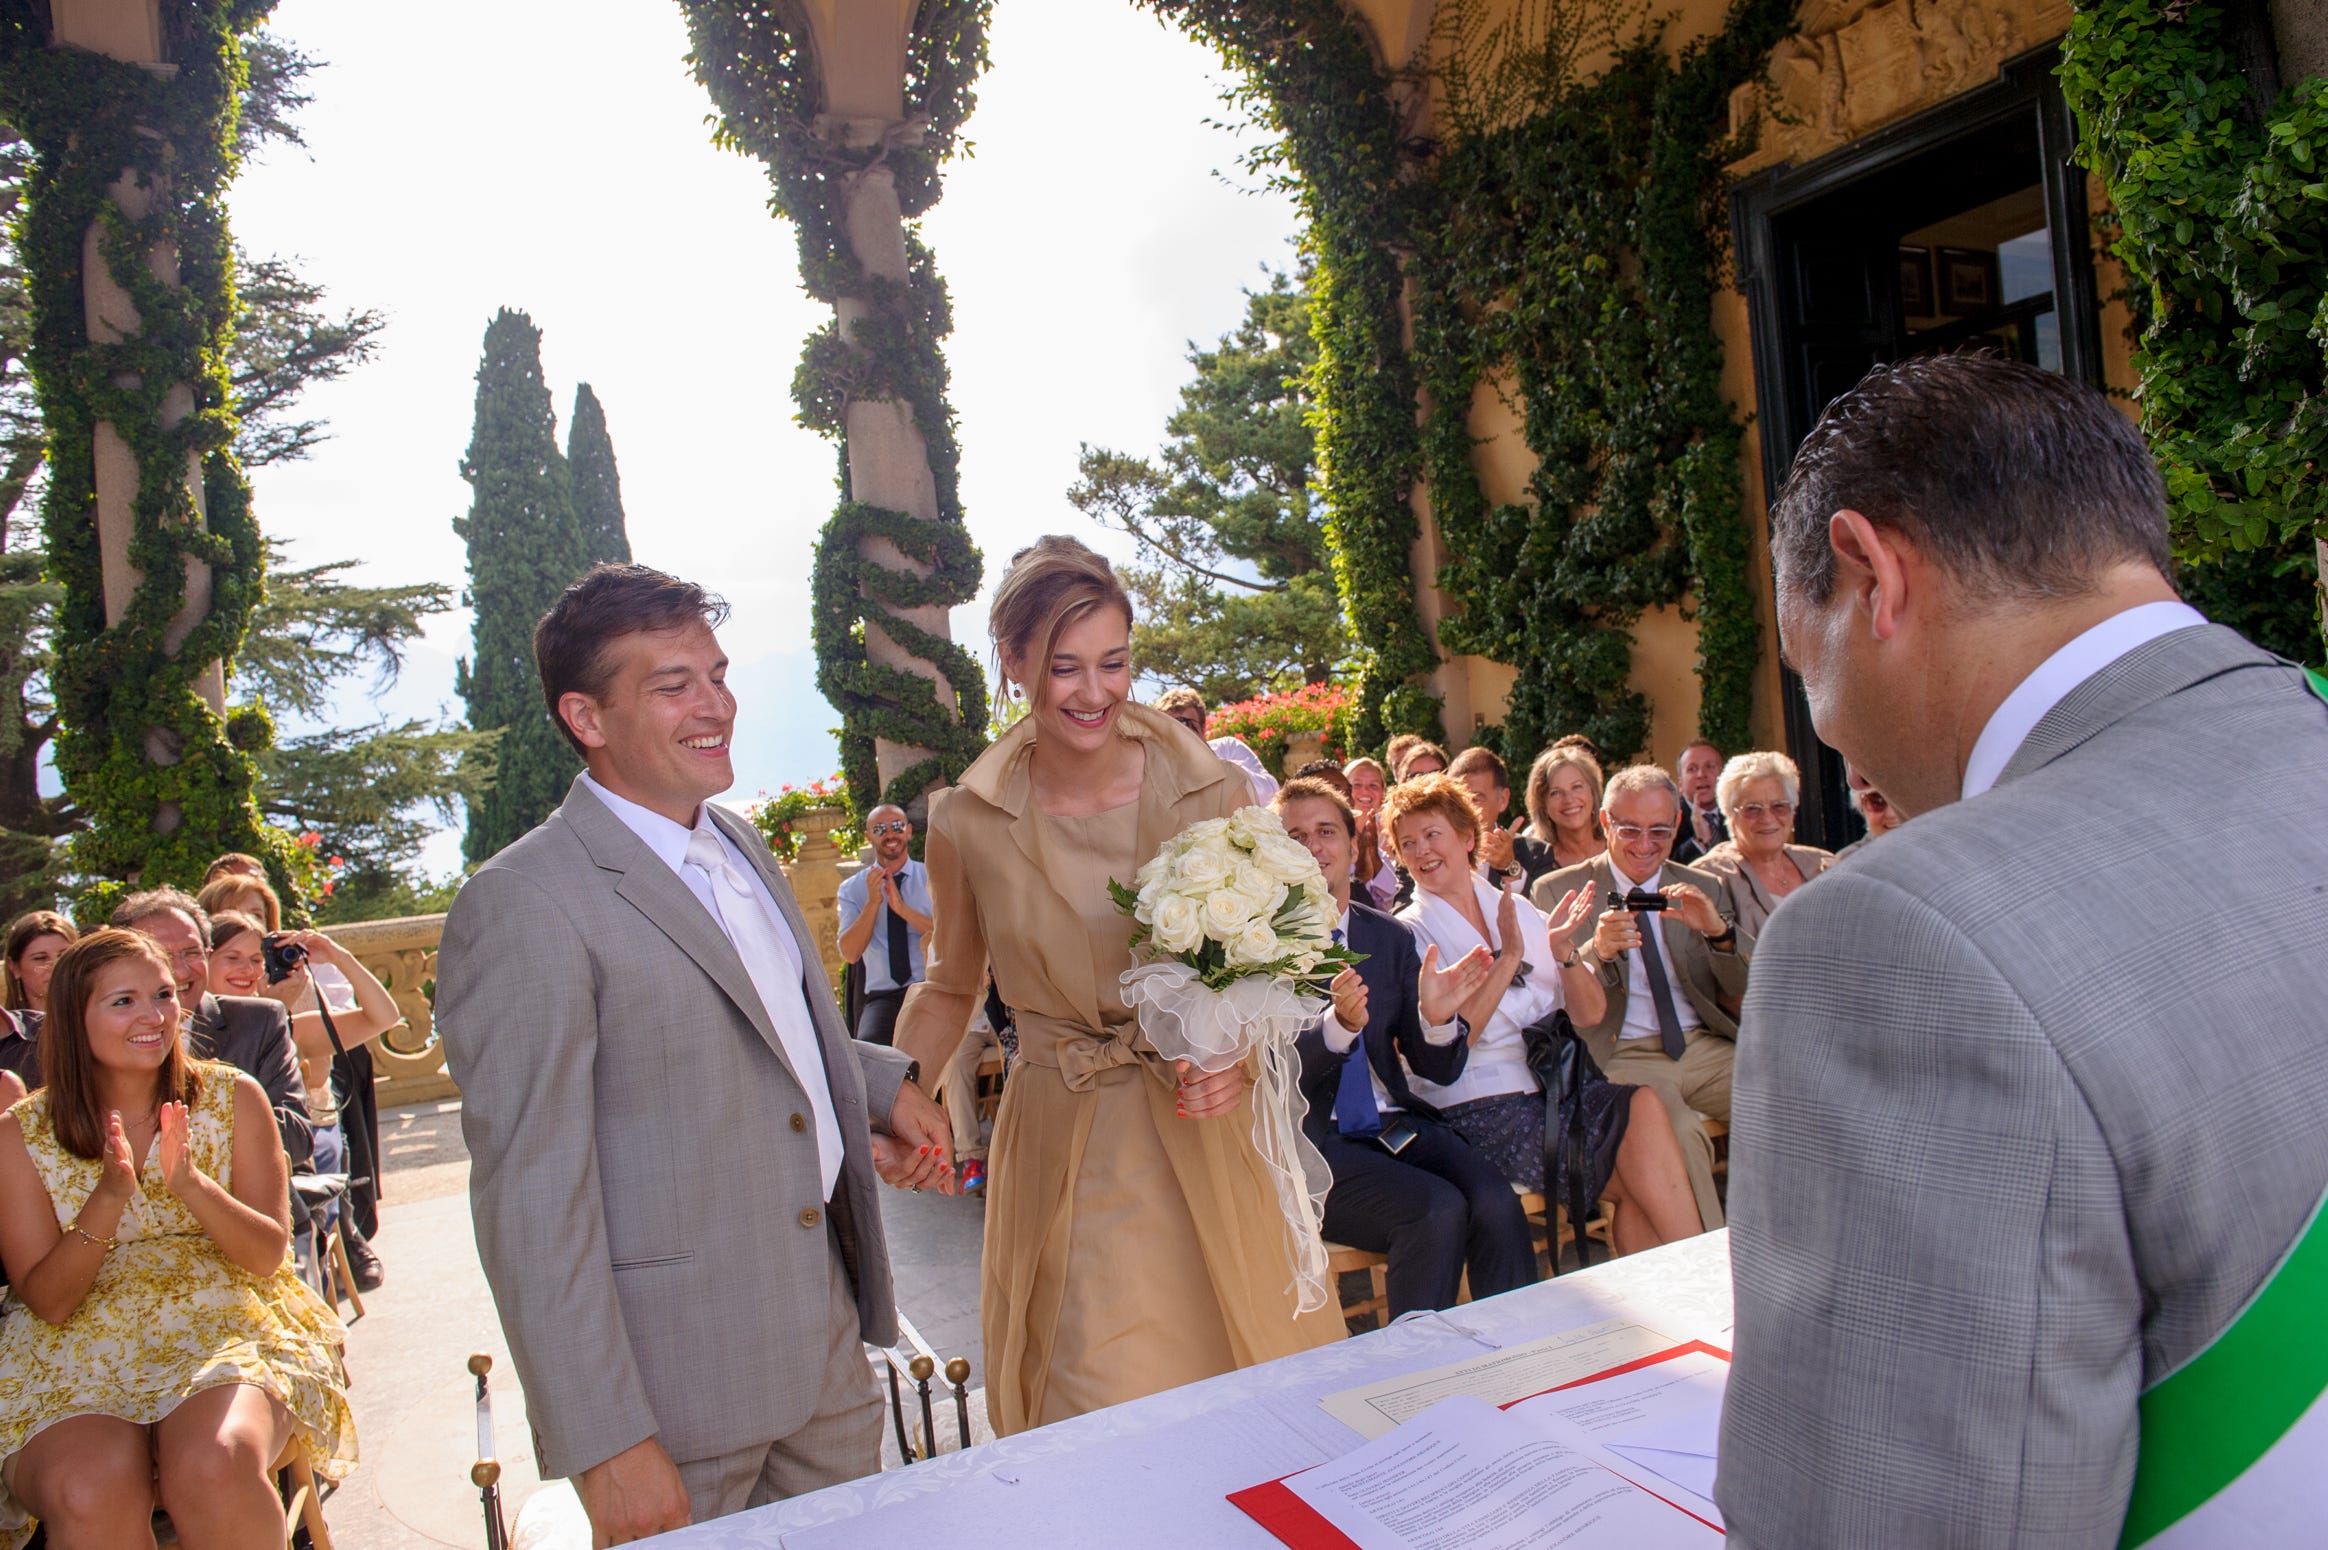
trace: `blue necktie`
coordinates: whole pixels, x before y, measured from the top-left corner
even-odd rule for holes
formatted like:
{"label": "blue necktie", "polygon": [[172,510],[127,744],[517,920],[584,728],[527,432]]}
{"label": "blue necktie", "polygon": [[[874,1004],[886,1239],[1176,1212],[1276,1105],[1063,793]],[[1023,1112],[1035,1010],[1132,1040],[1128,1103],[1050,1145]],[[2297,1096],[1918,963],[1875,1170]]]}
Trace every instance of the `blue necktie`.
{"label": "blue necktie", "polygon": [[[1350,1137],[1371,1137],[1381,1132],[1380,1111],[1373,1093],[1365,1035],[1361,1028],[1358,1039],[1346,1057],[1340,1073],[1335,1105],[1336,1122],[1339,1134]],[[1343,932],[1337,928],[1330,933],[1336,946],[1343,942]]]}

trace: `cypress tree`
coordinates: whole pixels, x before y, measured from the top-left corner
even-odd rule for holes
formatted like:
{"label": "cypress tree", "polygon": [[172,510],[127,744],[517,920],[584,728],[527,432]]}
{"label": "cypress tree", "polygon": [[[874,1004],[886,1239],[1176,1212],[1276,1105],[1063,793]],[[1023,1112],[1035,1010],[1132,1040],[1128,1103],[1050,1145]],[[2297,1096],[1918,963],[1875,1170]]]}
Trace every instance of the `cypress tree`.
{"label": "cypress tree", "polygon": [[632,557],[622,505],[617,465],[602,406],[588,383],[578,385],[568,436],[567,457],[572,473],[574,507],[589,563],[629,563]]}
{"label": "cypress tree", "polygon": [[472,863],[488,858],[535,826],[558,805],[580,763],[547,714],[532,656],[531,631],[562,591],[588,568],[590,561],[574,511],[571,474],[556,442],[554,416],[541,364],[539,331],[525,313],[503,308],[486,329],[477,380],[473,433],[460,473],[475,491],[470,512],[454,526],[467,543],[469,580],[464,600],[474,611],[472,656],[458,665],[456,684],[474,731],[502,729],[491,788],[468,801],[463,856]]}

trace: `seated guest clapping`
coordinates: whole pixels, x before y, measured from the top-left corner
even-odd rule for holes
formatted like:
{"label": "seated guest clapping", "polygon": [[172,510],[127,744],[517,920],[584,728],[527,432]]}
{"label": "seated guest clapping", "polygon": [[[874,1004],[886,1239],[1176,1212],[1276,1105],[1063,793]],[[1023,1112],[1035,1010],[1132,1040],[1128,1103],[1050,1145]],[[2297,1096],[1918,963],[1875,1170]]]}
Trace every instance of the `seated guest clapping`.
{"label": "seated guest clapping", "polygon": [[284,1149],[295,1167],[311,1159],[313,1125],[285,1010],[263,997],[218,996],[209,987],[208,918],[201,905],[178,889],[164,887],[133,893],[114,908],[108,924],[136,931],[155,941],[173,967],[185,1039],[193,1059],[226,1061],[257,1079],[270,1097]]}
{"label": "seated guest clapping", "polygon": [[1565,739],[1539,755],[1530,769],[1525,796],[1529,835],[1549,851],[1552,871],[1585,864],[1606,850],[1598,819],[1604,776],[1598,759],[1575,739]]}
{"label": "seated guest clapping", "polygon": [[282,1511],[270,1470],[295,1434],[323,1479],[344,1478],[357,1459],[335,1318],[290,1269],[285,1164],[266,1093],[232,1066],[189,1059],[179,1038],[175,969],[148,937],[108,929],[82,938],[58,962],[42,1036],[46,1086],[0,1119],[0,1253],[22,1311],[0,1321],[0,1543],[15,1550],[40,1520],[57,1547],[153,1545],[150,1520],[158,1496],[185,1546],[255,1546],[282,1541]]}
{"label": "seated guest clapping", "polygon": [[1386,1255],[1385,1289],[1390,1316],[1454,1305],[1467,1269],[1473,1296],[1487,1296],[1533,1282],[1536,1265],[1528,1222],[1502,1174],[1413,1097],[1405,1068],[1450,1083],[1460,1075],[1469,1053],[1455,1011],[1492,973],[1490,954],[1479,946],[1442,970],[1435,946],[1418,955],[1408,927],[1350,898],[1355,820],[1351,807],[1323,781],[1294,779],[1273,802],[1289,833],[1316,858],[1333,891],[1339,917],[1338,938],[1364,959],[1336,975],[1330,1014],[1300,1036],[1301,1083],[1309,1105],[1303,1128],[1326,1159],[1333,1178],[1322,1225],[1328,1239]]}
{"label": "seated guest clapping", "polygon": [[1364,901],[1385,912],[1392,910],[1405,882],[1399,875],[1380,828],[1379,813],[1389,782],[1384,764],[1364,755],[1344,765],[1350,800],[1359,825],[1354,845],[1353,870]]}
{"label": "seated guest clapping", "polygon": [[1562,1165],[1557,1153],[1547,1157],[1546,1095],[1527,1059],[1525,1029],[1564,1007],[1582,1023],[1597,1022],[1606,1009],[1604,987],[1570,939],[1592,917],[1596,895],[1581,885],[1560,900],[1548,918],[1516,893],[1491,887],[1478,873],[1476,842],[1486,825],[1468,789],[1454,777],[1425,775],[1392,788],[1383,811],[1416,888],[1415,900],[1400,914],[1422,943],[1459,958],[1480,947],[1495,953],[1494,968],[1459,1008],[1468,1027],[1469,1057],[1464,1070],[1444,1084],[1417,1075],[1413,1090],[1518,1187],[1544,1191],[1548,1201],[1606,1196],[1619,1207],[1614,1237],[1619,1254],[1652,1247],[1699,1231],[1682,1156],[1654,1093],[1590,1079],[1581,1092],[1589,1167],[1581,1182],[1546,1172]]}
{"label": "seated guest clapping", "polygon": [[1740,928],[1757,937],[1782,899],[1830,865],[1834,855],[1824,849],[1791,843],[1801,787],[1798,768],[1786,754],[1757,750],[1734,757],[1723,768],[1716,785],[1717,800],[1730,835],[1692,864],[1725,879]]}
{"label": "seated guest clapping", "polygon": [[1523,891],[1544,873],[1555,869],[1550,848],[1527,834],[1504,827],[1512,797],[1508,768],[1500,757],[1486,747],[1474,746],[1459,753],[1447,772],[1465,784],[1486,824],[1479,837],[1478,850],[1482,875],[1495,886]]}
{"label": "seated guest clapping", "polygon": [[1663,1100],[1682,1149],[1702,1222],[1709,1230],[1725,1222],[1713,1179],[1713,1149],[1698,1115],[1728,1123],[1738,1004],[1745,991],[1753,933],[1736,925],[1725,882],[1713,873],[1673,865],[1669,860],[1685,806],[1672,778],[1660,768],[1645,765],[1622,768],[1606,783],[1600,816],[1608,847],[1602,857],[1540,878],[1530,896],[1542,908],[1579,890],[1598,899],[1644,892],[1662,897],[1660,910],[1607,909],[1579,954],[1605,993],[1591,1017],[1576,1017],[1591,1052],[1611,1079],[1652,1087]]}

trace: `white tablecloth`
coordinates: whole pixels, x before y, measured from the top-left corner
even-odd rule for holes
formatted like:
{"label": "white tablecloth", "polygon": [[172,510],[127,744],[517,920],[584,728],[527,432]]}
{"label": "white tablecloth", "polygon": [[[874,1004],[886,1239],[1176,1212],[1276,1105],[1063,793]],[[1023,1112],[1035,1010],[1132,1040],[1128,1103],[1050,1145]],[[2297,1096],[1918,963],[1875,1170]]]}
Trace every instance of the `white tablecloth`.
{"label": "white tablecloth", "polygon": [[1345,1389],[1460,1360],[1621,1315],[1682,1340],[1729,1346],[1731,1291],[1726,1233],[1713,1233],[1441,1313],[1414,1316],[1376,1332],[658,1538],[670,1550],[831,1550],[834,1546],[915,1543],[960,1550],[1025,1550],[1034,1545],[1102,1543],[1125,1550],[1184,1545],[1272,1547],[1278,1542],[1223,1499],[1228,1493],[1346,1453],[1362,1439],[1317,1409],[1320,1398]]}

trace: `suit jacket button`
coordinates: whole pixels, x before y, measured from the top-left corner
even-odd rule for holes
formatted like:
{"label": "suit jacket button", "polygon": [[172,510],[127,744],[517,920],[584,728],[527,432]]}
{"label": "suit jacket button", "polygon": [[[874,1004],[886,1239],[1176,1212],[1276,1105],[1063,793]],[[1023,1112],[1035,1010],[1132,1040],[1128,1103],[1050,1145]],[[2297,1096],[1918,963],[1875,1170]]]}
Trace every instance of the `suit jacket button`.
{"label": "suit jacket button", "polygon": [[801,1225],[805,1228],[813,1228],[820,1224],[821,1217],[819,1211],[814,1208],[809,1208],[802,1211],[799,1218]]}
{"label": "suit jacket button", "polygon": [[793,1113],[790,1117],[789,1122],[791,1130],[797,1133],[805,1132],[807,1128],[807,1122],[804,1116],[798,1113]]}

